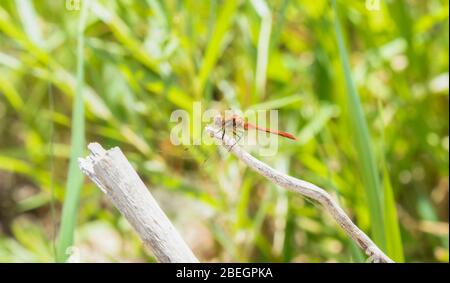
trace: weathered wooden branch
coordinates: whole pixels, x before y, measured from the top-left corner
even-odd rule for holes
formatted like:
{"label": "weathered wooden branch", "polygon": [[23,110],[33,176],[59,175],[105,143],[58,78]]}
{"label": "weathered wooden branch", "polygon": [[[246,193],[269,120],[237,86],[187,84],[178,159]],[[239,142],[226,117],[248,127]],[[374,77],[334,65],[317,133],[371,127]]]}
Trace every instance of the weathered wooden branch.
{"label": "weathered wooden branch", "polygon": [[[88,147],[91,153],[87,158],[79,160],[80,168],[110,199],[138,233],[146,246],[150,247],[160,262],[198,262],[198,260],[180,236],[167,217],[158,205],[144,184],[119,148],[115,148],[105,151],[98,143],[91,143]],[[356,226],[333,198],[324,190],[313,184],[282,173],[255,158],[237,145],[234,139],[226,135],[222,139],[222,133],[218,128],[209,126],[205,129],[210,135],[215,137],[222,145],[252,169],[279,186],[302,195],[318,202],[324,207],[353,241],[362,249],[372,262],[389,263],[393,262],[388,256],[383,253],[369,237]]]}
{"label": "weathered wooden branch", "polygon": [[220,129],[220,118],[216,118],[216,126],[207,126],[205,130],[212,136],[216,138],[226,149],[230,151],[239,159],[252,169],[258,173],[279,186],[302,195],[316,201],[322,205],[327,212],[331,215],[347,234],[365,253],[369,257],[368,261],[379,263],[392,263],[393,261],[379,249],[373,241],[362,231],[354,224],[344,211],[332,197],[324,190],[313,184],[303,180],[298,179],[280,172],[257,159],[245,151],[238,145],[234,139],[226,134],[222,137],[222,132]]}
{"label": "weathered wooden branch", "polygon": [[159,262],[198,262],[198,260],[178,233],[175,228],[159,206],[136,172],[118,147],[106,151],[97,143],[92,143],[87,147],[90,151],[90,155],[85,158],[79,158],[79,165],[81,169],[108,197],[137,232],[145,245],[151,249]]}

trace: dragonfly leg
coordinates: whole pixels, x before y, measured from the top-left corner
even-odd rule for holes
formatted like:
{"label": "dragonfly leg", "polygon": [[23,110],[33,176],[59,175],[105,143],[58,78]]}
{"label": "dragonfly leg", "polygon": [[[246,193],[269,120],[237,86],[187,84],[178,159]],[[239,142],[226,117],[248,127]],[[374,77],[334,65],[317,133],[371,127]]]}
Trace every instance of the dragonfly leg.
{"label": "dragonfly leg", "polygon": [[244,134],[242,133],[239,135],[237,135],[237,131],[233,131],[233,135],[238,136],[238,138],[233,145],[229,148],[228,152],[231,151],[232,148],[240,141]]}
{"label": "dragonfly leg", "polygon": [[222,131],[223,133],[222,138],[223,140],[224,133],[226,128],[230,123],[230,121],[225,121],[225,122],[222,127],[215,132],[215,134],[216,134]]}
{"label": "dragonfly leg", "polygon": [[229,124],[233,121],[229,120],[231,121],[226,121],[223,126],[222,129],[221,129],[218,131],[222,130],[222,139],[221,137],[222,141],[224,138],[227,126],[229,126]]}

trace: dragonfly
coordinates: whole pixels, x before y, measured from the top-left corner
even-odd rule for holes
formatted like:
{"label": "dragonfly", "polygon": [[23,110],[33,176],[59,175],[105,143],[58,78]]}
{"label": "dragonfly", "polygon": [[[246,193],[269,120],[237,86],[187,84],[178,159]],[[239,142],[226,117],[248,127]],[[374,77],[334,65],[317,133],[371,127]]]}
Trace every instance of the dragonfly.
{"label": "dragonfly", "polygon": [[218,118],[219,119],[218,123],[221,127],[220,131],[222,131],[222,140],[224,137],[227,129],[231,128],[234,135],[238,136],[238,139],[235,144],[232,145],[229,150],[241,139],[242,135],[236,134],[240,131],[247,131],[253,129],[259,131],[277,135],[283,137],[296,141],[299,140],[295,136],[287,132],[258,126],[249,122],[244,118],[238,115],[234,114],[227,118],[223,115]]}
{"label": "dragonfly", "polygon": [[[292,140],[297,141],[298,139],[292,134],[284,131],[276,130],[269,128],[262,127],[249,122],[244,118],[236,114],[226,115],[223,112],[214,119],[214,123],[218,128],[216,134],[221,133],[223,141],[226,132],[227,133],[230,132],[235,138],[234,144],[227,148],[229,152],[235,145],[239,143],[245,132],[251,130],[255,130],[283,137]],[[182,153],[179,153],[176,158],[181,158],[178,156],[182,156],[181,159],[186,160],[190,160],[194,158],[188,156],[187,152],[193,153],[192,148],[190,147],[182,147]],[[166,149],[164,150],[160,150],[161,153],[173,152],[173,149]],[[206,157],[203,161],[203,166],[207,161],[210,157]]]}

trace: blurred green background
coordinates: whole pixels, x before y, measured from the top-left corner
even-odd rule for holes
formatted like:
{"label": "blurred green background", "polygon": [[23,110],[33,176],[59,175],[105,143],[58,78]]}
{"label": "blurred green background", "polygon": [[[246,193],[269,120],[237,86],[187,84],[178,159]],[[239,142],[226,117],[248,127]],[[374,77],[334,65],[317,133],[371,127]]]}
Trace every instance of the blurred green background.
{"label": "blurred green background", "polygon": [[278,262],[361,262],[366,258],[336,224],[318,205],[273,185],[217,146],[191,146],[187,151],[170,143],[170,114],[178,108],[191,112],[194,101],[201,101],[203,109],[279,109],[279,128],[297,134],[299,142],[281,141],[277,157],[259,157],[275,168],[323,187],[335,197],[355,222],[394,260],[410,262],[448,262],[448,190],[449,113],[448,104],[448,52],[449,38],[448,1],[389,0],[353,1],[298,0],[206,1],[105,1],[61,1],[1,0],[0,5],[0,262],[49,262],[66,260],[66,248],[72,246],[77,259],[84,262],[152,262],[156,259],[144,250],[136,233],[98,189],[79,172],[75,157],[87,155],[85,142],[97,141],[105,147],[120,146],[164,210],[201,261]]}

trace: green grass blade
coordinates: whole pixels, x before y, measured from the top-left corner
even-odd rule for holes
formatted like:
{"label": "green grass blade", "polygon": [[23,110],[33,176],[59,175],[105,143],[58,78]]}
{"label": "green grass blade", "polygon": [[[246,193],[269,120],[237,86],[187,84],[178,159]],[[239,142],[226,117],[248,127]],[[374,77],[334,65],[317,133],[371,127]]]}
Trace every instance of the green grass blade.
{"label": "green grass blade", "polygon": [[402,241],[401,236],[397,213],[395,202],[395,198],[394,194],[384,153],[385,151],[384,146],[385,138],[384,131],[385,127],[383,118],[384,120],[383,108],[381,102],[379,102],[378,106],[381,118],[382,128],[382,165],[383,169],[384,207],[384,221],[385,227],[386,247],[386,251],[387,255],[391,257],[395,261],[401,263],[405,261],[403,251]]}
{"label": "green grass blade", "polygon": [[238,6],[238,1],[234,0],[228,0],[230,1],[225,1],[222,8],[216,23],[211,41],[209,42],[200,70],[198,77],[197,86],[197,91],[196,95],[202,95],[207,79],[210,75],[211,72],[219,57],[222,46],[223,39],[225,35],[228,30],[231,23],[236,10]]}
{"label": "green grass blade", "polygon": [[353,131],[352,137],[354,141],[359,160],[365,192],[369,206],[371,225],[371,231],[375,242],[379,245],[381,249],[385,249],[385,239],[383,215],[382,200],[382,193],[380,184],[379,173],[377,168],[369,134],[367,123],[365,119],[362,107],[356,87],[352,78],[346,49],[342,33],[339,22],[337,10],[336,1],[333,0],[334,18],[334,25],[337,43],[338,43],[339,54],[345,78],[347,90],[347,103],[350,117],[350,121]]}
{"label": "green grass blade", "polygon": [[388,171],[386,165],[384,167],[384,180],[383,184],[384,188],[384,218],[386,238],[386,251],[387,255],[391,257],[394,261],[399,262],[404,262],[403,250],[401,237],[396,208],[395,205],[395,200],[392,187],[390,180]]}
{"label": "green grass blade", "polygon": [[4,95],[6,99],[14,109],[14,110],[19,111],[23,108],[24,104],[23,100],[19,93],[17,91],[14,86],[8,78],[2,74],[1,76],[0,74],[0,92]]}
{"label": "green grass blade", "polygon": [[43,42],[41,30],[39,28],[38,19],[35,10],[33,6],[33,2],[30,0],[18,0],[17,3],[18,13],[21,19],[22,24],[25,31],[29,39],[33,42],[39,46],[43,46]]}
{"label": "green grass blade", "polygon": [[86,21],[89,1],[85,1],[82,8],[79,22],[78,31],[77,62],[77,82],[76,93],[74,99],[71,136],[71,151],[65,199],[62,213],[61,224],[57,246],[57,262],[64,262],[68,256],[65,251],[69,247],[73,244],[80,193],[83,180],[83,176],[78,167],[78,158],[82,156],[84,152],[85,140],[84,110],[83,99],[84,77],[84,29]]}
{"label": "green grass blade", "polygon": [[285,107],[297,107],[301,104],[302,98],[303,97],[299,94],[293,94],[295,95],[285,96],[276,99],[265,101],[261,103],[251,105],[248,109],[259,110],[281,109]]}
{"label": "green grass blade", "polygon": [[312,139],[325,127],[329,120],[336,116],[338,112],[336,107],[332,105],[325,105],[321,106],[314,118],[309,121],[306,125],[304,125],[302,129],[298,135],[298,139],[299,139],[298,143],[302,145],[308,143]]}
{"label": "green grass blade", "polygon": [[258,41],[257,56],[257,60],[255,80],[255,91],[256,97],[260,98],[264,96],[265,92],[266,78],[268,61],[269,57],[270,38],[272,26],[272,16],[269,8],[264,0],[251,0],[251,2],[259,16],[261,17],[261,22],[259,36]]}
{"label": "green grass blade", "polygon": [[351,262],[360,263],[364,263],[365,261],[366,260],[364,255],[360,248],[356,245],[356,243],[351,240],[349,240],[349,244],[351,253]]}
{"label": "green grass blade", "polygon": [[160,73],[159,67],[156,61],[147,53],[145,48],[142,47],[140,41],[135,37],[130,29],[121,18],[111,11],[106,8],[102,3],[98,2],[93,2],[92,9],[92,13],[94,14],[107,25],[108,25],[111,30],[113,34],[117,39],[125,48],[129,50],[130,54],[156,74]]}

